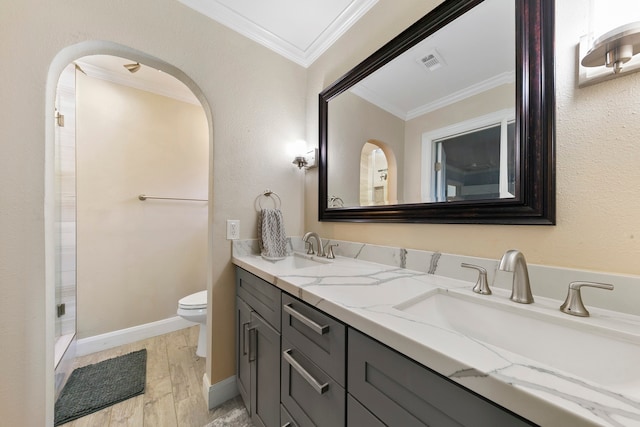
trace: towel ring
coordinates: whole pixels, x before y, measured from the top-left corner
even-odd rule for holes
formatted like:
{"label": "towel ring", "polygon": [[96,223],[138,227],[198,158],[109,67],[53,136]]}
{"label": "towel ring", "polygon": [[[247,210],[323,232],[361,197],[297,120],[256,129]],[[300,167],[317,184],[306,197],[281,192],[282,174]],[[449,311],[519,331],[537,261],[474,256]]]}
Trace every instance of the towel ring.
{"label": "towel ring", "polygon": [[273,201],[274,207],[275,209],[279,209],[281,206],[281,200],[277,193],[273,192],[269,189],[265,190],[263,194],[259,195],[256,199],[259,209],[257,210],[261,210],[263,209],[262,202],[263,198],[267,199],[267,198]]}

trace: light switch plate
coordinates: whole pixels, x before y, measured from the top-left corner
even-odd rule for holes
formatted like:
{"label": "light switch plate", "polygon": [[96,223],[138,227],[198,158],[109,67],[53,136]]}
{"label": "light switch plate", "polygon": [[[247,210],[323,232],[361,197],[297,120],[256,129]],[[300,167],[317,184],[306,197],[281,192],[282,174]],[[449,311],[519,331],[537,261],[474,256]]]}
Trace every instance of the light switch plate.
{"label": "light switch plate", "polygon": [[239,239],[240,235],[240,221],[238,220],[227,220],[227,240],[235,240]]}

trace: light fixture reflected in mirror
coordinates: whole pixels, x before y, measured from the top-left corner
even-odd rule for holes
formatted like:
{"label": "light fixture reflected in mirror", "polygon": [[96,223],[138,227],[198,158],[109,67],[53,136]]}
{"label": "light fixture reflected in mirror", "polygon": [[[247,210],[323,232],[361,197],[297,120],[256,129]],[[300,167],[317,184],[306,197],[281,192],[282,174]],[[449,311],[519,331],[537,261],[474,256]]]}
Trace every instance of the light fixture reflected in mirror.
{"label": "light fixture reflected in mirror", "polygon": [[138,63],[124,64],[123,67],[125,68],[132,74],[136,72],[141,68],[141,64],[137,62]]}
{"label": "light fixture reflected in mirror", "polygon": [[293,161],[292,163],[296,165],[297,165],[298,168],[301,169],[307,165],[307,160],[302,156],[296,156]]}
{"label": "light fixture reflected in mirror", "polygon": [[318,166],[317,159],[318,149],[314,148],[306,153],[305,155],[296,155],[292,163],[296,165],[300,169],[304,168],[306,169],[310,169],[314,168]]}

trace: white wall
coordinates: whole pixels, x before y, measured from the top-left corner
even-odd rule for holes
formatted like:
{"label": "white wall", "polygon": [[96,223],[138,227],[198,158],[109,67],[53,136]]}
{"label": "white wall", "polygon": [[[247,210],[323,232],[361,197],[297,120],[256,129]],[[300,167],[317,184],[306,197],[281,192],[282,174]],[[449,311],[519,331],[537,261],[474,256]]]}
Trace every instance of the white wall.
{"label": "white wall", "polygon": [[215,384],[235,373],[233,345],[234,285],[230,243],[225,240],[225,219],[240,219],[242,238],[255,237],[257,216],[253,206],[254,198],[267,187],[280,194],[288,234],[299,235],[302,231],[302,212],[303,178],[286,153],[287,144],[305,136],[305,69],[172,0],[141,0],[133,2],[67,1],[51,6],[35,0],[17,2],[1,1],[0,6],[0,92],[2,116],[8,118],[0,129],[2,148],[0,160],[0,274],[3,296],[0,300],[0,338],[3,343],[0,371],[0,412],[6,425],[40,426],[49,424],[53,418],[53,324],[48,320],[53,318],[53,246],[46,236],[52,232],[53,156],[53,94],[60,71],[71,60],[90,53],[117,53],[124,49],[107,41],[131,48],[131,59],[144,58],[146,53],[157,61],[169,64],[172,72],[187,74],[207,101],[211,150],[210,232],[211,258],[208,274],[212,337],[207,369],[210,381]]}
{"label": "white wall", "polygon": [[[577,88],[577,48],[579,37],[587,32],[587,2],[579,0],[557,0],[556,5],[556,132],[557,226],[531,226],[477,225],[318,223],[317,218],[317,172],[307,173],[305,200],[305,229],[317,231],[323,237],[492,258],[499,258],[507,249],[517,248],[523,251],[530,263],[639,275],[638,261],[640,254],[640,198],[637,194],[640,181],[640,148],[637,143],[640,132],[640,72],[584,89]],[[428,11],[436,2],[406,1],[401,9],[391,2],[380,2],[309,69],[308,84],[307,122],[308,139],[317,134],[317,105],[315,95],[407,26]]]}
{"label": "white wall", "polygon": [[78,127],[77,132],[78,209],[77,214],[78,260],[78,338],[84,338],[176,316],[177,302],[181,297],[207,288],[207,202],[147,200],[143,202],[138,199],[138,194],[208,199],[208,124],[202,107],[101,80],[78,73],[77,82]]}

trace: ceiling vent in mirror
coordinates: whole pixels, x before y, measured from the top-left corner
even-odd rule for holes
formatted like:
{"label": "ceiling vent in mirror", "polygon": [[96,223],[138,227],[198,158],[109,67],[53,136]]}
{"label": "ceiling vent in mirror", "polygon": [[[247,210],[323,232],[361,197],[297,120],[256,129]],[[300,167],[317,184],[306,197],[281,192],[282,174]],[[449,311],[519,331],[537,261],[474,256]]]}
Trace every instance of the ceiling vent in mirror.
{"label": "ceiling vent in mirror", "polygon": [[434,71],[439,68],[446,64],[438,52],[435,49],[418,58],[417,62],[425,67],[429,71]]}

